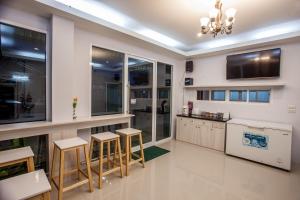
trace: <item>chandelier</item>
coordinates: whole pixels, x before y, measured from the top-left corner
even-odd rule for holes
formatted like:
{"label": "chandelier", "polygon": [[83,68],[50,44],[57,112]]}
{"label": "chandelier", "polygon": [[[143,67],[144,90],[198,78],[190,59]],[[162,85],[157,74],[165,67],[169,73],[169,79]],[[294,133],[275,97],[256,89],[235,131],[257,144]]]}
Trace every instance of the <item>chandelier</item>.
{"label": "chandelier", "polygon": [[202,34],[206,34],[210,33],[211,34],[215,37],[220,33],[222,34],[226,33],[227,34],[231,34],[232,30],[233,24],[235,20],[236,9],[232,8],[229,8],[226,12],[226,17],[227,17],[225,21],[223,21],[222,4],[221,0],[216,0],[215,7],[215,8],[210,11],[209,14],[209,19],[208,17],[204,17],[200,19],[201,27],[201,32]]}

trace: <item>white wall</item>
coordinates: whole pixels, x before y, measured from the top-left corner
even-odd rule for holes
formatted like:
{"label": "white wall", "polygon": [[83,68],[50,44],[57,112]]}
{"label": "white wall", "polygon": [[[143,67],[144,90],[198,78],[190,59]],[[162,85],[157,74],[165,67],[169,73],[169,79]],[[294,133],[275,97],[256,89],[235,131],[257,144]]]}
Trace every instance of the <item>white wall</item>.
{"label": "white wall", "polygon": [[57,16],[53,16],[52,19],[52,90],[52,121],[56,121],[71,120],[72,116],[73,83],[74,61],[74,24],[73,22]]}
{"label": "white wall", "polygon": [[73,95],[79,97],[78,116],[90,116],[91,110],[91,66],[89,65],[91,57],[91,45],[114,50],[129,54],[146,58],[151,60],[158,61],[173,65],[173,83],[174,87],[173,102],[173,126],[175,125],[175,117],[179,110],[182,104],[181,92],[176,88],[182,88],[182,81],[180,82],[178,77],[182,76],[184,69],[184,62],[183,58],[179,58],[163,52],[159,48],[148,45],[143,42],[138,40],[114,31],[99,27],[99,29],[93,29],[91,30],[87,27],[75,26],[75,34],[74,38],[75,44],[74,59],[75,57],[74,74]]}
{"label": "white wall", "polygon": [[[281,65],[281,75],[279,79],[271,80],[261,80],[261,82],[276,81],[285,82],[286,86],[283,88],[272,89],[271,96],[271,100],[270,104],[256,103],[220,102],[214,102],[196,101],[196,90],[185,90],[185,103],[189,100],[194,101],[194,107],[202,111],[219,112],[230,112],[232,118],[241,118],[288,123],[293,125],[294,129],[293,135],[292,156],[294,162],[300,162],[300,81],[300,76],[299,78],[300,70],[300,58],[299,54],[300,50],[300,43],[295,43],[291,44],[287,44],[279,46],[267,47],[263,49],[278,47],[282,48]],[[231,82],[226,80],[226,55],[220,55],[211,57],[201,58],[194,60],[194,72],[186,76],[194,77],[194,85],[199,85],[203,84],[207,85],[212,84],[219,84]],[[288,105],[297,105],[297,113],[288,113]],[[258,80],[251,80],[243,81],[239,80],[238,82],[258,82]],[[258,49],[252,49],[250,51],[255,51]],[[239,54],[243,52],[235,52]]]}
{"label": "white wall", "polygon": [[[184,68],[184,58],[161,48],[143,41],[115,31],[90,23],[77,24],[71,20],[56,16],[49,18],[39,16],[32,13],[1,5],[0,6],[0,20],[30,29],[46,32],[48,36],[48,56],[52,54],[52,58],[48,57],[48,75],[52,80],[51,84],[48,83],[48,104],[53,105],[48,109],[48,113],[51,114],[52,120],[59,121],[71,120],[72,116],[72,97],[79,96],[79,102],[77,112],[77,117],[86,117],[91,116],[91,69],[89,64],[91,57],[91,46],[93,45],[126,53],[146,58],[154,61],[158,61],[173,65],[174,88],[182,88],[182,81],[178,81],[178,76],[182,76]],[[182,102],[177,100],[182,100],[181,93],[174,89],[173,102],[173,120],[175,120],[175,115],[180,109]],[[50,90],[52,94],[52,99],[49,92]]]}

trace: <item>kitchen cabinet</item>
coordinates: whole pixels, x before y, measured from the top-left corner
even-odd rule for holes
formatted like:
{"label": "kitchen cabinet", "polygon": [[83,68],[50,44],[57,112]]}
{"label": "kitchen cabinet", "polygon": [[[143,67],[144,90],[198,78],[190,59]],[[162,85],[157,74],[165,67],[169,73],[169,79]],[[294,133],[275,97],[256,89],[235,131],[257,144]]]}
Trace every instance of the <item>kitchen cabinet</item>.
{"label": "kitchen cabinet", "polygon": [[224,151],[225,136],[226,124],[225,122],[219,122],[206,120],[187,117],[182,117],[178,116],[177,118],[176,129],[176,139],[180,141],[188,142],[194,144],[204,147],[214,149],[220,151]]}

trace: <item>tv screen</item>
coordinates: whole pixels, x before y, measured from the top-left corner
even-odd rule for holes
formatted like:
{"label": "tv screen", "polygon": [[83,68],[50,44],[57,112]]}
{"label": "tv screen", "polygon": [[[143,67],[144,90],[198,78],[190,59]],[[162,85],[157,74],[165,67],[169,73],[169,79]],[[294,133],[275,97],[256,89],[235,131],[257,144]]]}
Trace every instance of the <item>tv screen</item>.
{"label": "tv screen", "polygon": [[145,86],[149,84],[149,72],[146,70],[132,70],[134,71],[129,71],[129,75],[130,85],[133,86]]}
{"label": "tv screen", "polygon": [[227,56],[227,79],[240,79],[257,78],[261,78],[280,77],[280,64],[281,48],[266,50],[261,51]]}

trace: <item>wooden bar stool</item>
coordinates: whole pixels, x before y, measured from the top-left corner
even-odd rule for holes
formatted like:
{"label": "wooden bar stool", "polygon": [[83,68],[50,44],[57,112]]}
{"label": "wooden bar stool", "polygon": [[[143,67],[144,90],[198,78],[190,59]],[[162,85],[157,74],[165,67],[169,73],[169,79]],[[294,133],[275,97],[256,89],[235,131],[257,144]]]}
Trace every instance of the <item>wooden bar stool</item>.
{"label": "wooden bar stool", "polygon": [[[93,183],[91,174],[90,161],[88,154],[88,142],[78,137],[67,139],[55,141],[54,140],[53,158],[52,162],[51,177],[51,181],[58,190],[58,199],[61,200],[63,196],[63,192],[65,192],[80,186],[88,183],[89,185],[90,192],[93,192]],[[67,172],[64,171],[64,162],[65,152],[69,151],[73,151],[71,150],[76,151],[77,163],[77,169],[71,170]],[[65,187],[64,186],[64,176],[68,174],[74,173],[75,171],[78,175],[78,182],[69,186]],[[54,171],[55,161],[55,157],[58,152],[60,154],[59,173],[59,183],[55,182]],[[80,165],[80,148],[83,148],[86,161],[87,174],[81,170]],[[80,180],[81,177],[80,174],[84,176],[87,179]]]}
{"label": "wooden bar stool", "polygon": [[[142,135],[142,131],[137,129],[131,128],[124,128],[126,129],[122,129],[116,130],[116,133],[125,137],[125,154],[126,158],[125,160],[126,172],[126,176],[128,176],[129,166],[133,164],[141,162],[143,167],[145,167],[144,155],[143,146]],[[134,136],[138,136],[139,138],[140,151],[140,155],[132,154],[132,137]],[[139,157],[137,160],[132,161],[132,155]]]}
{"label": "wooden bar stool", "polygon": [[[96,141],[99,145],[99,157],[98,170],[92,168],[92,171],[98,174],[98,179],[99,189],[103,188],[102,187],[102,177],[112,173],[118,170],[120,170],[120,174],[122,178],[123,176],[122,156],[121,149],[120,140],[120,136],[116,134],[109,132],[105,132],[103,133],[93,134],[91,138],[90,153],[90,157],[92,160],[93,146]],[[107,171],[103,172],[103,165],[104,161],[103,148],[105,143],[107,143],[107,161],[106,159],[107,165]],[[114,141],[114,150],[113,167],[111,170],[110,168],[111,161],[110,156],[110,143]],[[115,167],[116,163],[117,157],[119,158],[119,166]]]}
{"label": "wooden bar stool", "polygon": [[34,154],[31,148],[32,147],[26,146],[28,147],[25,147],[14,149],[2,151],[0,153],[0,167],[5,167],[7,166],[26,162],[27,166],[27,171],[30,172],[34,171],[35,170],[33,158],[34,156]]}
{"label": "wooden bar stool", "polygon": [[46,200],[50,200],[50,195],[51,187],[45,174],[44,170],[39,170],[37,171],[36,171],[24,174],[10,178],[0,181],[0,199],[3,200],[21,200],[35,198],[35,197],[41,199]]}

